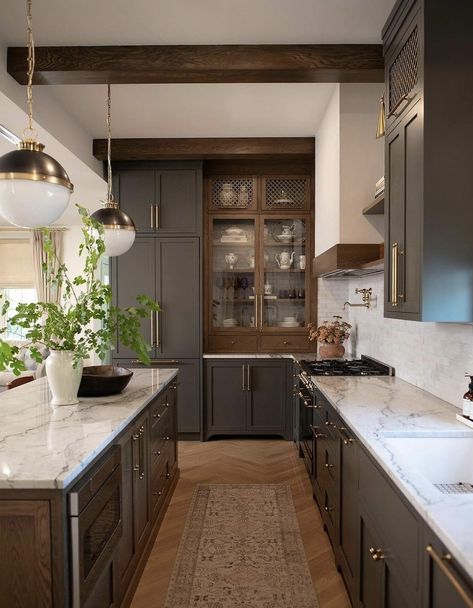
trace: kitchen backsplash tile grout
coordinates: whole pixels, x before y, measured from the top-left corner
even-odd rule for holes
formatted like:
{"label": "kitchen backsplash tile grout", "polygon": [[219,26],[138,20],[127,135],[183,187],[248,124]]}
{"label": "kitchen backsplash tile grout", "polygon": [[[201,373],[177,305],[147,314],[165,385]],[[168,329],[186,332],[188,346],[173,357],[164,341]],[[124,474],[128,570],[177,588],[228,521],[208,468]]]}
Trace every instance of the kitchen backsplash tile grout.
{"label": "kitchen backsplash tile grout", "polygon": [[[329,319],[335,314],[341,315],[353,325],[352,335],[346,352],[354,356],[369,355],[395,367],[397,376],[460,408],[462,397],[468,385],[464,377],[465,372],[473,372],[473,324],[460,324],[432,323],[385,319],[383,315],[384,297],[384,274],[364,277],[330,280],[319,279],[318,292],[318,318],[319,322]],[[346,300],[356,303],[361,301],[360,296],[355,294],[355,289],[371,287],[377,304],[372,309],[354,308],[344,311],[343,304]]]}

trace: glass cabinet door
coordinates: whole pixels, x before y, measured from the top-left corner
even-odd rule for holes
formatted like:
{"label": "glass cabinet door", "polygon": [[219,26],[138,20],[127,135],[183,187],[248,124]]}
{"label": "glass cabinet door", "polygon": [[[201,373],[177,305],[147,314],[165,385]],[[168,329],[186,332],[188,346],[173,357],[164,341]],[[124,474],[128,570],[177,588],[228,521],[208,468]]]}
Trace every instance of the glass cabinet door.
{"label": "glass cabinet door", "polygon": [[266,217],[262,220],[262,261],[264,268],[263,279],[261,288],[262,312],[262,329],[271,328],[280,331],[286,331],[290,333],[299,328],[305,327],[307,320],[306,293],[307,286],[306,273],[306,268],[310,261],[308,257],[310,250],[306,230],[307,219],[294,217]]}
{"label": "glass cabinet door", "polygon": [[211,291],[212,295],[211,310],[211,327],[215,330],[247,331],[251,328],[256,329],[257,322],[255,312],[257,277],[257,267],[255,243],[256,219],[251,219],[227,218],[212,218],[210,227],[211,235],[212,266],[211,271]]}

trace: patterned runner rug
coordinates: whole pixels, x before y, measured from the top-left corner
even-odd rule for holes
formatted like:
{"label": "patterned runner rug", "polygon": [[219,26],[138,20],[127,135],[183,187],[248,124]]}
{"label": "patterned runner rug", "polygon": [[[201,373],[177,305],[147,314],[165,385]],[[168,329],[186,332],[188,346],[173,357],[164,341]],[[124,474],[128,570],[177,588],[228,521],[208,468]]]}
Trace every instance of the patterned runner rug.
{"label": "patterned runner rug", "polygon": [[289,485],[204,485],[198,486],[194,494],[169,585],[165,608],[317,608],[318,604],[313,588],[293,504]]}

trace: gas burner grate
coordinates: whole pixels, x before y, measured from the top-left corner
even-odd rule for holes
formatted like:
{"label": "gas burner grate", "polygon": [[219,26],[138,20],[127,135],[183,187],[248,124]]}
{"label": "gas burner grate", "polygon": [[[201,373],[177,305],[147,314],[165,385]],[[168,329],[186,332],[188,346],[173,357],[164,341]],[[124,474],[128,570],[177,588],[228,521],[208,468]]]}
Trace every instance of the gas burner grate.
{"label": "gas burner grate", "polygon": [[473,493],[473,484],[460,482],[458,483],[438,483],[434,485],[438,490],[444,494],[468,494]]}

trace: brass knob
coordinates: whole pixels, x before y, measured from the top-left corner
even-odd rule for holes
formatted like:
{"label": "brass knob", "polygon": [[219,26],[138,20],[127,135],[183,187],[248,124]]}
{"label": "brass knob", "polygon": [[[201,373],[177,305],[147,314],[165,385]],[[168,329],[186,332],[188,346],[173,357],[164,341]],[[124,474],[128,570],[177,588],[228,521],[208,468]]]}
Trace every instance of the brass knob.
{"label": "brass knob", "polygon": [[324,510],[325,512],[329,512],[333,511],[333,509],[326,506],[325,505]]}
{"label": "brass knob", "polygon": [[155,412],[153,416],[155,419],[159,419],[161,416],[161,414],[157,412]]}
{"label": "brass knob", "polygon": [[326,466],[324,467],[328,469],[330,468],[334,468],[335,465],[327,463],[323,466]]}
{"label": "brass knob", "polygon": [[170,436],[166,436],[163,438],[167,441],[171,440],[170,439]]}
{"label": "brass knob", "polygon": [[170,473],[166,473],[166,479],[170,479]]}
{"label": "brass knob", "polygon": [[381,549],[380,548],[376,549],[373,547],[372,546],[369,550],[369,552],[371,555],[373,560],[376,561],[383,560],[384,558],[384,556]]}
{"label": "brass knob", "polygon": [[160,456],[161,455],[161,451],[157,450],[152,453],[156,456]]}
{"label": "brass knob", "polygon": [[284,345],[288,345],[289,343],[286,339],[283,343]]}
{"label": "brass knob", "polygon": [[160,496],[162,495],[162,491],[155,491],[154,494],[156,496]]}

